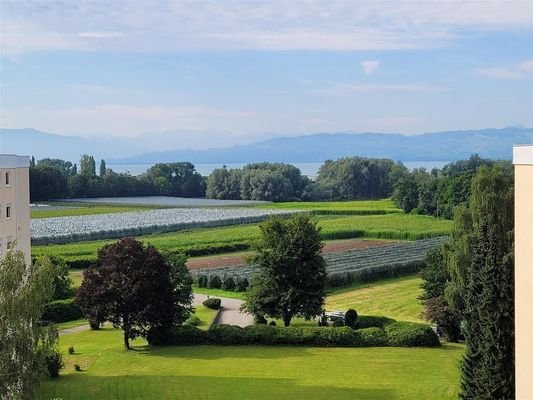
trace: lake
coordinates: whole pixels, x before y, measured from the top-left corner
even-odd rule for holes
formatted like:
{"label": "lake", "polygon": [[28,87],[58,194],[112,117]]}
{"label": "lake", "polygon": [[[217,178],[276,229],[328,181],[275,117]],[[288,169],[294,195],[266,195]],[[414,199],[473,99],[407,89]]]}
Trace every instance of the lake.
{"label": "lake", "polygon": [[[123,173],[128,172],[133,175],[139,175],[143,173],[152,166],[155,164],[153,163],[148,163],[144,164],[108,164],[108,167],[114,171]],[[228,169],[244,167],[247,163],[200,163],[195,164],[196,170],[203,176],[209,176],[214,169],[221,168],[225,165]],[[435,168],[441,168],[451,161],[403,161],[403,164],[410,170],[417,168],[425,168],[428,170]],[[307,163],[289,163],[300,169],[303,175],[314,178],[318,175],[318,171],[323,162],[309,162]]]}

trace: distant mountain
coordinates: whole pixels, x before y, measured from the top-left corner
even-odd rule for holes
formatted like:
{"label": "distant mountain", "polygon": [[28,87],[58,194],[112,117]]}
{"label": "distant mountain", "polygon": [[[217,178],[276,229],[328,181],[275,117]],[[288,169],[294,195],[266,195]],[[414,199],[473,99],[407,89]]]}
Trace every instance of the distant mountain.
{"label": "distant mountain", "polygon": [[243,163],[264,161],[279,162],[321,162],[327,159],[335,159],[348,156],[357,156],[387,158],[405,161],[443,161],[465,159],[475,152],[484,157],[498,159],[511,159],[513,144],[533,143],[533,128],[511,128],[440,132],[409,136],[398,134],[370,133],[348,133],[318,134],[295,137],[280,137],[252,144],[223,148],[203,150],[174,150],[146,153],[132,157],[108,160],[108,164],[125,164],[167,162],[185,160],[195,163]]}
{"label": "distant mountain", "polygon": [[75,136],[66,136],[43,132],[33,129],[28,128],[26,129],[0,129],[0,153],[15,154],[34,156],[36,159],[49,158],[58,158],[75,162],[79,160],[81,154],[85,153],[93,155],[98,158],[125,157],[135,155],[147,149],[119,138],[109,138],[87,139]]}
{"label": "distant mountain", "polygon": [[120,138],[114,137],[89,139],[73,136],[66,136],[43,132],[33,129],[0,129],[0,153],[13,153],[25,155],[33,155],[37,159],[48,157],[59,158],[76,162],[82,153],[94,155],[96,159],[103,158],[110,164],[140,164],[160,162],[189,161],[195,163],[242,163],[266,161],[277,162],[322,162],[327,159],[333,159],[349,156],[358,156],[388,158],[405,161],[447,161],[467,158],[473,153],[477,153],[484,157],[500,159],[511,159],[513,144],[533,143],[533,128],[509,127],[510,128],[427,133],[411,136],[383,133],[324,133],[295,137],[280,137],[250,144],[203,150],[182,149],[163,151],[152,151],[158,148],[168,148],[174,143],[179,143],[179,135],[173,132],[145,135],[135,138]]}

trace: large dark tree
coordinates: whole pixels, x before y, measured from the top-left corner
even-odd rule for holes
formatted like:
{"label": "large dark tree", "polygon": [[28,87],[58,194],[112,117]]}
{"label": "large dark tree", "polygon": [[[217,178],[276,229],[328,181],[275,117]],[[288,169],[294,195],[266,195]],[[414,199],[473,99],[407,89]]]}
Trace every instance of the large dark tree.
{"label": "large dark tree", "polygon": [[168,262],[151,244],[145,247],[142,243],[131,238],[125,238],[116,243],[105,246],[98,251],[97,265],[84,273],[84,280],[77,294],[77,302],[89,319],[108,320],[116,327],[122,328],[124,332],[124,345],[126,349],[130,348],[129,340],[138,337],[145,337],[151,327],[168,327],[184,321],[189,315],[192,297],[184,294],[184,290],[181,284],[188,285],[183,280],[183,272],[176,261]]}
{"label": "large dark tree", "polygon": [[483,166],[474,178],[472,184],[472,193],[468,206],[458,210],[456,224],[452,238],[452,244],[457,242],[457,248],[452,247],[448,257],[451,285],[446,292],[446,296],[461,314],[465,324],[466,351],[461,368],[462,374],[460,398],[465,399],[514,399],[514,313],[513,232],[514,222],[512,177],[498,168],[488,169]]}
{"label": "large dark tree", "polygon": [[307,319],[320,315],[323,310],[325,295],[325,284],[326,276],[325,263],[321,255],[322,245],[319,234],[320,230],[309,216],[301,214],[287,219],[272,219],[261,225],[261,238],[256,247],[256,254],[251,261],[258,266],[252,279],[250,287],[247,293],[246,309],[257,317],[264,316],[283,319],[285,326],[289,326],[293,316],[301,316]]}

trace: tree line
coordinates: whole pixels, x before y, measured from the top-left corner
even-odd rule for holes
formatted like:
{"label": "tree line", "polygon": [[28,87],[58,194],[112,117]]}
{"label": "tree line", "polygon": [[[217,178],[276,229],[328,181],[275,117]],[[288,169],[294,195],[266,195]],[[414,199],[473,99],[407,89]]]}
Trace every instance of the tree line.
{"label": "tree line", "polygon": [[95,158],[84,153],[79,160],[79,171],[77,165],[65,160],[45,158],[36,162],[33,157],[30,166],[30,201],[44,201],[52,199],[83,197],[151,196],[156,195],[186,197],[205,197],[205,182],[203,178],[195,169],[194,165],[188,162],[164,163],[156,164],[150,168],[142,175],[134,176],[127,173],[118,173],[107,167],[105,161],[101,159],[97,175]]}

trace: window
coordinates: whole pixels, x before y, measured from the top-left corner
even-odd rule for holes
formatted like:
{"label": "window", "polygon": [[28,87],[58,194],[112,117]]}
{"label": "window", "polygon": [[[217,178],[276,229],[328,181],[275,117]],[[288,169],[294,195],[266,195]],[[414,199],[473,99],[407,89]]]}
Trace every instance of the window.
{"label": "window", "polygon": [[10,172],[6,172],[5,175],[5,184],[6,186],[10,186]]}
{"label": "window", "polygon": [[6,219],[9,219],[11,216],[11,206],[9,205],[7,206],[6,207]]}

